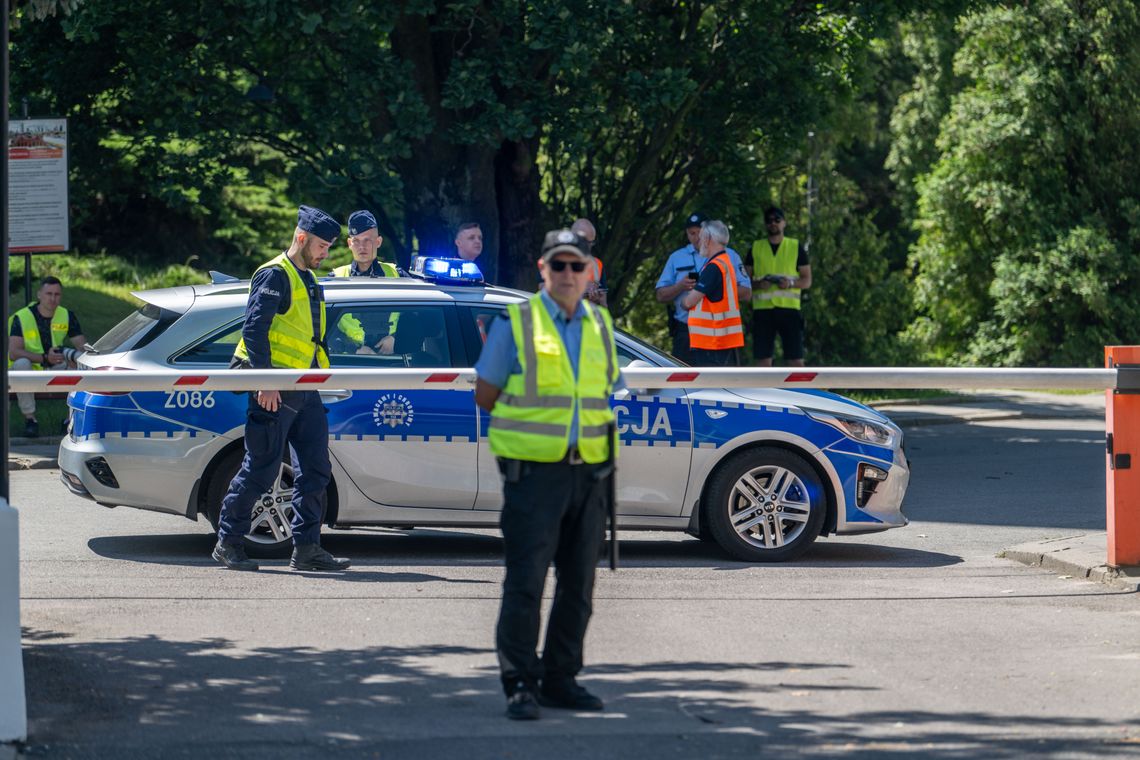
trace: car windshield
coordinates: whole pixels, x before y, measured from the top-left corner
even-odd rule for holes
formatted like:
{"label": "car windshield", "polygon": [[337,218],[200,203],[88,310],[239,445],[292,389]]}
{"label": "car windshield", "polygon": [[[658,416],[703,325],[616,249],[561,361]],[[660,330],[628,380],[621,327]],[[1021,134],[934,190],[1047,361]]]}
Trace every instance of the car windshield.
{"label": "car windshield", "polygon": [[[688,366],[682,361],[646,342],[621,330],[617,330],[619,334],[632,345],[633,350],[645,354],[644,359],[656,366]],[[627,365],[631,359],[644,357],[625,357],[623,347],[619,345],[619,359],[623,367]]]}

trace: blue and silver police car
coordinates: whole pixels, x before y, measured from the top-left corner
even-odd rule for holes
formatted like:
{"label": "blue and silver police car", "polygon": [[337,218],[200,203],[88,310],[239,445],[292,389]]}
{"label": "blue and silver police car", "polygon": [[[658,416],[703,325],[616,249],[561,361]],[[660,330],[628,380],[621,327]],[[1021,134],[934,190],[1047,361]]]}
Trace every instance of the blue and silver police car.
{"label": "blue and silver police car", "polygon": [[[819,535],[865,533],[906,525],[901,507],[910,477],[899,428],[877,411],[832,393],[775,389],[664,390],[631,388],[613,396],[621,444],[617,489],[619,524],[625,530],[678,530],[715,542],[736,559],[758,562],[790,560],[805,551]],[[475,406],[473,390],[410,388],[396,391],[322,390],[328,412],[333,478],[328,490],[327,523],[339,529],[363,526],[496,528],[501,504],[500,475],[487,443],[488,416]],[[75,392],[68,397],[73,419],[59,453],[62,481],[73,492],[105,506],[125,506],[205,520],[216,527],[222,499],[242,460],[246,396],[242,393],[185,390],[118,394]],[[475,364],[490,321],[529,294],[482,284],[478,274],[427,261],[420,277],[322,279],[328,306],[328,342],[332,367],[402,367],[469,368]],[[83,369],[130,371],[159,369],[200,370],[227,368],[240,334],[249,282],[217,276],[214,283],[135,293],[145,304],[102,337],[82,359]],[[253,554],[270,555],[289,550],[292,472],[286,462],[276,485],[257,504],[247,546]],[[618,332],[617,351],[622,367],[678,367],[678,361],[635,337]]]}

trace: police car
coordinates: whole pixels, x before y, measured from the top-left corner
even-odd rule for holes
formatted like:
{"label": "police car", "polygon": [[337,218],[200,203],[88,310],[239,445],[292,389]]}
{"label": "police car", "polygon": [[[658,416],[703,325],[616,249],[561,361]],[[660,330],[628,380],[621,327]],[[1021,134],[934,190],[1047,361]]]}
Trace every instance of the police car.
{"label": "police car", "polygon": [[[617,488],[620,527],[627,530],[678,530],[718,543],[729,555],[744,561],[784,561],[799,556],[821,534],[858,534],[906,525],[901,506],[910,477],[899,428],[878,412],[832,393],[775,389],[672,390],[631,388],[613,396],[621,444]],[[496,528],[501,504],[500,474],[487,442],[488,415],[476,408],[473,391],[415,388],[394,391],[324,390],[333,476],[328,492],[326,523],[339,529],[366,526]],[[122,393],[72,392],[70,429],[60,448],[61,479],[71,491],[105,506],[126,506],[208,521],[216,529],[221,501],[242,460],[246,393],[181,390]],[[328,310],[327,340],[332,367],[473,367],[491,321],[528,293],[482,284],[478,271],[420,260],[420,277],[322,279]],[[228,367],[241,330],[249,282],[216,275],[213,283],[135,293],[146,304],[107,333],[82,358],[82,369],[120,371],[170,369],[193,371]],[[286,462],[276,485],[256,505],[247,547],[254,555],[273,556],[289,550],[292,472]],[[618,331],[617,351],[622,367],[672,367],[679,362],[650,345]]]}

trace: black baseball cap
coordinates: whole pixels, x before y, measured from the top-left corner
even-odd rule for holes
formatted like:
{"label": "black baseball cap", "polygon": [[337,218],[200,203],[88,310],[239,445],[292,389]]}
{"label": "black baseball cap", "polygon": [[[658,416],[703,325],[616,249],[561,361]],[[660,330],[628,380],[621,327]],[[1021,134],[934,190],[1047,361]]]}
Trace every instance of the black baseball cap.
{"label": "black baseball cap", "polygon": [[684,225],[685,229],[701,226],[707,220],[706,216],[698,212],[694,212],[685,218],[685,223]]}
{"label": "black baseball cap", "polygon": [[589,244],[585,239],[567,228],[549,231],[545,236],[541,251],[541,259],[547,260],[558,253],[571,253],[583,259],[589,259],[591,256]]}
{"label": "black baseball cap", "polygon": [[785,215],[783,211],[780,207],[774,205],[769,207],[765,210],[764,217],[766,223],[773,218],[780,220],[785,220]]}

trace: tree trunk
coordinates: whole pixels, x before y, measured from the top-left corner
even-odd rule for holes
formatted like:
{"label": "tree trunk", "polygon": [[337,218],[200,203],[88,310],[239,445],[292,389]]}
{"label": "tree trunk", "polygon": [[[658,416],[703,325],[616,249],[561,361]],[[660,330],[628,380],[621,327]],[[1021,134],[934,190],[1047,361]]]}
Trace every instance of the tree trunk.
{"label": "tree trunk", "polygon": [[534,161],[540,140],[536,137],[525,141],[505,141],[500,148],[495,163],[495,188],[498,199],[500,237],[499,252],[499,276],[497,284],[529,291],[536,291],[538,282],[537,262],[545,215],[539,193],[539,173]]}

